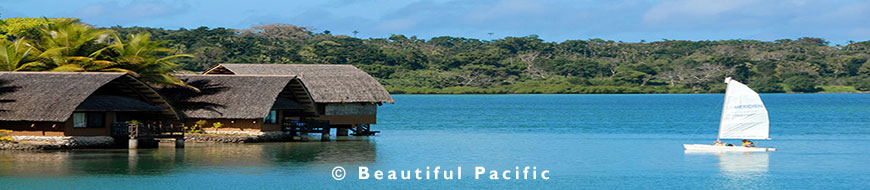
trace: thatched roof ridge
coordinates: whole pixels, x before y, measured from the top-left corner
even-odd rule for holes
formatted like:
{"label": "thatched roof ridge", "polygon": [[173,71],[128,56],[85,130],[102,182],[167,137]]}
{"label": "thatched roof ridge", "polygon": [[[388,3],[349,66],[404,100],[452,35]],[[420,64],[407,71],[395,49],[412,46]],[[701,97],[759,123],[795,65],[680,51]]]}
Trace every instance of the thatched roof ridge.
{"label": "thatched roof ridge", "polygon": [[114,80],[124,77],[133,80],[137,80],[125,73],[105,72],[0,72],[0,82],[2,88],[11,89],[0,94],[0,120],[11,121],[35,121],[62,122],[67,120],[75,109],[98,89]]}
{"label": "thatched roof ridge", "polygon": [[253,74],[260,75],[295,75],[299,76],[308,88],[314,101],[318,103],[355,103],[359,102],[370,103],[394,103],[394,100],[389,93],[377,80],[367,73],[359,69],[352,65],[340,64],[221,64],[205,72],[205,74],[224,74],[218,71],[219,70],[230,74],[249,75]]}
{"label": "thatched roof ridge", "polygon": [[264,118],[273,106],[280,92],[293,80],[298,80],[296,76],[278,75],[173,75],[191,85],[200,88],[201,92],[180,92],[176,89],[165,88],[160,90],[177,108],[181,112],[188,118],[211,119],[253,119]]}

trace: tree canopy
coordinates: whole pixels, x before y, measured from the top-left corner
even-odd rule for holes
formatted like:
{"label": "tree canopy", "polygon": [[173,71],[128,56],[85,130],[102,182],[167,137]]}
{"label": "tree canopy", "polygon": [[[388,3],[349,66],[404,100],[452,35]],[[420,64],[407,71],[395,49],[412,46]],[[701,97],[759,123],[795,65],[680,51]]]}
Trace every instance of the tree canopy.
{"label": "tree canopy", "polygon": [[[626,42],[598,39],[547,42],[534,35],[488,40],[446,36],[425,39],[397,34],[389,37],[364,39],[327,32],[316,33],[313,29],[286,24],[268,24],[245,29],[213,28],[201,27],[193,29],[168,29],[144,27],[116,27],[105,28],[120,38],[124,48],[113,45],[96,56],[80,55],[97,60],[103,60],[126,66],[107,67],[143,72],[130,65],[140,65],[128,56],[134,46],[151,46],[132,43],[137,38],[156,41],[161,48],[152,57],[171,57],[174,61],[165,63],[167,68],[177,64],[183,70],[202,71],[220,63],[299,64],[352,64],[373,75],[393,93],[699,93],[720,92],[724,90],[724,77],[731,77],[761,92],[816,92],[827,86],[847,86],[857,90],[867,89],[870,72],[870,41],[857,42],[841,45],[832,45],[823,39],[809,37],[771,41],[745,40],[741,39],[710,41],[665,40],[650,42]],[[30,46],[20,44],[6,50],[24,51]],[[189,56],[171,56],[176,54],[193,55]],[[3,42],[12,45],[16,41]]]}

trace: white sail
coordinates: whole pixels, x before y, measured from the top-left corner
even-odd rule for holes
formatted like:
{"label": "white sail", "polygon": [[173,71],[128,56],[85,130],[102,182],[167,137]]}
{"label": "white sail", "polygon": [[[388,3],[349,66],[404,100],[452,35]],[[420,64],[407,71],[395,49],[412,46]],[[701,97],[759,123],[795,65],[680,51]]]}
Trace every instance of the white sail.
{"label": "white sail", "polygon": [[768,112],[759,95],[747,86],[737,81],[726,78],[727,87],[720,124],[719,135],[719,139],[769,139],[769,123]]}

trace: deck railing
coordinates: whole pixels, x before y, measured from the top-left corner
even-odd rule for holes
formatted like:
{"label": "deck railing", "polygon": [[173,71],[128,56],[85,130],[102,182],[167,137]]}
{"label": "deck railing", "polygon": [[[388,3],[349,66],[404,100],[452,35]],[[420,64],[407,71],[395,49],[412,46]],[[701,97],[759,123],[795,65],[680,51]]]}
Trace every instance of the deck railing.
{"label": "deck railing", "polygon": [[112,130],[112,136],[117,137],[122,137],[127,136],[130,134],[128,128],[128,124],[123,122],[115,122],[111,124]]}
{"label": "deck railing", "polygon": [[372,131],[371,128],[370,124],[357,124],[350,128],[350,130],[354,132],[354,136],[371,136],[381,132],[379,131]]}
{"label": "deck railing", "polygon": [[300,132],[307,132],[312,131],[321,130],[329,127],[329,121],[321,120],[286,120],[282,125],[284,131],[290,131],[291,133]]}
{"label": "deck railing", "polygon": [[156,137],[156,136],[179,135],[183,135],[184,131],[184,124],[132,124],[116,122],[112,124],[113,130],[113,136],[127,136],[131,138],[137,138],[149,136]]}

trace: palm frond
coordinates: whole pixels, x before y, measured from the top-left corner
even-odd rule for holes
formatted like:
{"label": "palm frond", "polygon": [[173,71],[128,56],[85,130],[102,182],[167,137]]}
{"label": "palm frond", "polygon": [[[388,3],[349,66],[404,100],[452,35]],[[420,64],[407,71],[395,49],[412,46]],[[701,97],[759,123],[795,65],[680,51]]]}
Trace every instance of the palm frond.
{"label": "palm frond", "polygon": [[96,65],[107,66],[111,66],[118,65],[118,63],[112,61],[104,60],[96,60],[92,62],[92,63]]}
{"label": "palm frond", "polygon": [[87,71],[81,65],[75,64],[66,64],[52,69],[49,71],[60,72],[80,72]]}
{"label": "palm frond", "polygon": [[156,60],[155,62],[163,62],[167,60],[179,58],[184,57],[194,57],[194,55],[190,54],[175,54],[177,55],[173,55],[161,58]]}
{"label": "palm frond", "polygon": [[115,44],[107,46],[96,51],[90,54],[89,57],[94,57],[102,54],[104,51],[117,48],[121,48],[125,45],[124,44],[118,43],[119,44]]}
{"label": "palm frond", "polygon": [[118,68],[106,68],[108,69],[103,69],[99,71],[108,72],[122,72],[130,74],[134,76],[134,77],[138,77],[139,76],[138,73],[135,72],[130,70]]}
{"label": "palm frond", "polygon": [[45,63],[34,61],[36,62],[31,62],[23,64],[19,67],[14,70],[15,71],[25,70],[33,68],[45,67]]}

